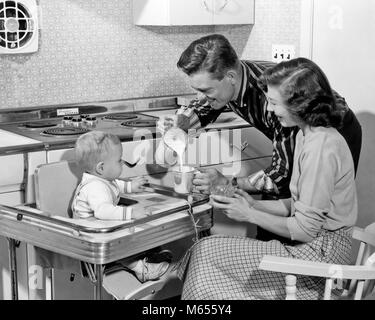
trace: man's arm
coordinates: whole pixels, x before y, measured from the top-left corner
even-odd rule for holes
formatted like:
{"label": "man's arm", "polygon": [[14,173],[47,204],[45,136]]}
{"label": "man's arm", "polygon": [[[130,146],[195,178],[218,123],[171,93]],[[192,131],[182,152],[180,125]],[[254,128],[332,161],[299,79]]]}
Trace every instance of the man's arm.
{"label": "man's arm", "polygon": [[280,124],[277,124],[281,127],[275,127],[275,134],[273,140],[273,151],[270,166],[263,170],[256,172],[243,180],[238,182],[244,184],[245,190],[252,191],[257,190],[266,193],[273,193],[278,194],[281,198],[286,198],[290,196],[289,184],[292,172],[293,162],[293,157],[295,145],[295,137],[299,129],[298,127],[286,128],[282,128]]}

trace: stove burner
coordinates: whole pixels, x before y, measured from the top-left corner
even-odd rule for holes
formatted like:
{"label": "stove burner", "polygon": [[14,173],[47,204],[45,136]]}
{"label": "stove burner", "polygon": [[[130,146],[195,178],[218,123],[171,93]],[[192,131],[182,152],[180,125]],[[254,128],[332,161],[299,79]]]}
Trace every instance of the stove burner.
{"label": "stove burner", "polygon": [[42,128],[52,127],[56,126],[56,123],[50,122],[29,122],[24,124],[23,123],[22,127],[33,129]]}
{"label": "stove burner", "polygon": [[122,121],[126,120],[137,119],[138,117],[137,115],[124,113],[119,113],[121,114],[112,114],[104,116],[103,120],[117,120]]}
{"label": "stove burner", "polygon": [[140,120],[132,120],[126,121],[120,124],[123,126],[132,127],[152,127],[156,126],[157,121],[159,120],[155,119],[149,120],[142,119],[138,119]]}
{"label": "stove burner", "polygon": [[60,128],[54,128],[48,129],[42,132],[41,134],[45,135],[56,136],[65,136],[78,135],[86,133],[91,131],[85,128],[69,127],[62,127],[64,128],[58,127]]}

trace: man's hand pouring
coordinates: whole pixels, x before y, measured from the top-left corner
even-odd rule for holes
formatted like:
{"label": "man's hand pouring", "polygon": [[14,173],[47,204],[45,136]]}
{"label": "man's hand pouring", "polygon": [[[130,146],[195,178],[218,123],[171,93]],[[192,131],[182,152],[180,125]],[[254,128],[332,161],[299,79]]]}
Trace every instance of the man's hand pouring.
{"label": "man's hand pouring", "polygon": [[164,135],[166,131],[173,127],[177,127],[187,132],[189,128],[190,124],[189,119],[188,117],[182,114],[172,114],[168,115],[160,116],[158,121],[157,122],[157,127],[163,136]]}

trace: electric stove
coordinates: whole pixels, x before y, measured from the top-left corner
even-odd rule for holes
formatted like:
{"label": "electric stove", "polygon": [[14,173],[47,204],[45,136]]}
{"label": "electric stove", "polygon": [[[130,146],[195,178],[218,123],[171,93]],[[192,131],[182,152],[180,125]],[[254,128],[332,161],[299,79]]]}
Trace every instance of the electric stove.
{"label": "electric stove", "polygon": [[81,115],[65,116],[38,120],[22,121],[18,121],[9,123],[1,124],[0,128],[7,131],[45,143],[52,144],[66,143],[75,141],[80,135],[92,130],[96,130],[111,133],[117,135],[122,141],[131,140],[136,133],[139,138],[139,133],[135,130],[146,130],[144,134],[155,134],[158,117],[152,116],[137,112],[121,112],[115,113],[94,115],[80,114]]}

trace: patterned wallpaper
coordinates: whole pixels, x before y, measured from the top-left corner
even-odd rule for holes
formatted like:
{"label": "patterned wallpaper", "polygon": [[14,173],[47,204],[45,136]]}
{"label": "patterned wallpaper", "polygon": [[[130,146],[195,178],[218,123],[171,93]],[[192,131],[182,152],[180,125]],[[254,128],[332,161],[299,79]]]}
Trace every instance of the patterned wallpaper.
{"label": "patterned wallpaper", "polygon": [[24,55],[0,55],[0,108],[15,108],[98,101],[183,94],[192,92],[185,80],[175,66],[180,54],[190,42],[199,37],[212,33],[221,33],[227,36],[242,58],[271,60],[271,47],[273,43],[295,45],[297,54],[299,50],[300,0],[255,0],[255,25],[159,27],[140,27],[132,24],[132,0],[39,0],[42,13],[41,26],[38,52]]}

